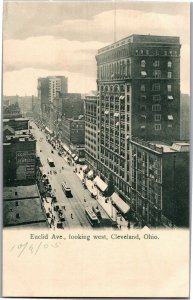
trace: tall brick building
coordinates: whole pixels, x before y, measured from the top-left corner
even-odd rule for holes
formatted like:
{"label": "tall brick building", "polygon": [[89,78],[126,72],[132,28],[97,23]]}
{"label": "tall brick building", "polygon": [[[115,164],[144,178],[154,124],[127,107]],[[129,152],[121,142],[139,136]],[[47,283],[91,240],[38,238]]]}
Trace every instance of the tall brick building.
{"label": "tall brick building", "polygon": [[[118,196],[128,203],[139,221],[143,224],[155,226],[166,225],[188,226],[188,209],[189,205],[188,192],[188,168],[189,150],[179,150],[171,145],[180,138],[180,42],[178,37],[143,35],[132,35],[99,50],[96,56],[97,66],[97,86],[98,94],[96,102],[96,113],[97,117],[96,136],[98,148],[97,153],[98,174],[108,185],[113,179],[113,184]],[[179,169],[184,171],[187,183],[179,185]],[[175,180],[169,186],[167,182],[167,173],[172,173]],[[159,162],[154,175],[151,170],[155,161]],[[85,143],[88,144],[88,135],[86,131]],[[160,173],[159,182],[156,176],[156,172]],[[187,163],[182,165],[183,157]],[[135,143],[136,138],[141,142]],[[170,158],[173,164],[169,164]],[[157,201],[155,205],[152,199]]]}

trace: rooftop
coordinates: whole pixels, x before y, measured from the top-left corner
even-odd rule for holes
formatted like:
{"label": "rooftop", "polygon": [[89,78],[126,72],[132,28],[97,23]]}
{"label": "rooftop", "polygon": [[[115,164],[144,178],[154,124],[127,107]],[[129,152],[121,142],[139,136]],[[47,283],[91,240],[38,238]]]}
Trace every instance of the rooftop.
{"label": "rooftop", "polygon": [[151,150],[158,153],[162,154],[164,153],[189,152],[190,145],[188,143],[180,142],[176,142],[171,145],[160,141],[145,141],[136,137],[132,137],[132,142],[135,143],[136,143],[145,148],[148,150]]}
{"label": "rooftop", "polygon": [[85,97],[84,101],[89,102],[96,102],[97,100],[97,96],[85,96]]}
{"label": "rooftop", "polygon": [[25,121],[29,121],[29,119],[27,118],[16,118],[12,119],[3,119],[3,122],[9,122],[9,121],[13,122],[16,121],[14,122]]}
{"label": "rooftop", "polygon": [[4,200],[3,203],[3,208],[4,216],[3,220],[4,226],[8,226],[27,225],[34,225],[39,223],[39,225],[46,222],[46,218],[41,206],[41,202],[40,198],[26,198],[28,199],[16,200],[12,201]]}
{"label": "rooftop", "polygon": [[148,35],[141,35],[133,34],[118,41],[114,43],[104,47],[98,50],[98,54],[111,50],[120,46],[121,46],[132,43],[151,43],[164,44],[162,43],[171,44],[179,44],[180,40],[179,37],[173,36],[166,36]]}
{"label": "rooftop", "polygon": [[39,196],[39,192],[37,186],[38,185],[30,185],[26,186],[18,186],[4,187],[3,190],[3,199],[11,201],[11,200],[26,199],[30,198],[30,199],[34,198],[38,198]]}

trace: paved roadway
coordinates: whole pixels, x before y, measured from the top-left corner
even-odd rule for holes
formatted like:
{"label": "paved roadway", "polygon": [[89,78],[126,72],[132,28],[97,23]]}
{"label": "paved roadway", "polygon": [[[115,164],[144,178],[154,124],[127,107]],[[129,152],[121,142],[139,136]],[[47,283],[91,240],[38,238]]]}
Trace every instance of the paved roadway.
{"label": "paved roadway", "polygon": [[[31,130],[33,134],[37,140],[37,153],[40,158],[43,168],[44,172],[48,177],[53,190],[55,190],[55,192],[58,203],[61,207],[65,207],[63,211],[65,218],[64,227],[67,228],[78,228],[76,227],[90,228],[92,227],[87,218],[85,214],[85,206],[93,207],[92,206],[96,207],[98,204],[96,200],[92,198],[89,191],[84,188],[79,177],[73,172],[74,166],[69,166],[64,157],[59,156],[57,152],[46,140],[46,134],[39,129],[36,124],[31,122],[33,129]],[[109,218],[102,208],[100,208],[102,215],[101,225],[100,225],[103,229],[110,226],[110,222]],[[65,181],[71,189],[73,197],[71,198],[66,197],[61,187],[62,181]],[[48,157],[52,158],[55,163],[55,167],[50,167],[47,162]],[[58,174],[53,174],[54,169]],[[53,149],[54,154],[50,153]],[[51,170],[52,174],[47,173]],[[64,167],[64,170],[61,168]]]}

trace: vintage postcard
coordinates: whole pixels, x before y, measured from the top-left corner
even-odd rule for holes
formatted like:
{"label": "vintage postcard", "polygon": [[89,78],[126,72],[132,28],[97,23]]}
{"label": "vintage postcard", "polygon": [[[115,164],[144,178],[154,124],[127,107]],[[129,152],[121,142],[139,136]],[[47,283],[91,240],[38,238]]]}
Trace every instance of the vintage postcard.
{"label": "vintage postcard", "polygon": [[189,157],[190,153],[190,4],[186,2],[72,1],[16,1],[6,0],[3,4],[3,85],[2,102],[3,118],[2,122],[3,152],[3,296],[8,297],[148,297],[189,298],[190,251],[190,185],[189,181],[190,165]]}

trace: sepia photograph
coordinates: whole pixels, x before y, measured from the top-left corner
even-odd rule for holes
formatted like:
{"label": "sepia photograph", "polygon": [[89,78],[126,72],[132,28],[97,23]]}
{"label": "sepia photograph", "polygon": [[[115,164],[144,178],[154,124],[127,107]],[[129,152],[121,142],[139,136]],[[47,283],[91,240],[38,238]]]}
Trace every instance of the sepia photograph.
{"label": "sepia photograph", "polygon": [[[173,242],[167,259],[155,257],[164,264],[173,254],[172,250],[177,248],[176,257],[185,261],[182,275],[176,276],[176,287],[170,293],[168,287],[155,289],[149,287],[139,292],[133,286],[133,294],[124,282],[123,290],[119,281],[127,273],[125,265],[122,275],[117,275],[120,288],[111,293],[109,285],[100,291],[92,289],[92,281],[89,291],[73,285],[71,280],[69,288],[51,293],[43,288],[35,292],[30,289],[25,293],[8,285],[14,279],[7,266],[5,285],[5,296],[63,296],[74,296],[71,293],[74,287],[76,296],[104,296],[119,297],[140,296],[144,297],[165,296],[181,297],[188,294],[189,276],[190,179],[190,4],[185,2],[73,1],[18,1],[5,0],[3,4],[3,80],[2,103],[3,175],[3,220],[4,246],[12,250],[4,250],[6,266],[14,250],[17,257],[28,255],[31,250],[29,241],[34,243],[33,254],[42,251],[41,247],[46,240],[60,239],[75,242],[76,251],[90,251],[79,246],[78,241],[103,240],[102,242],[93,241],[93,248],[97,253],[103,243],[109,244],[102,249],[115,257],[115,244],[120,257],[127,257],[129,249],[128,243],[132,243],[131,253],[138,255],[138,247],[149,247],[150,242],[154,244],[156,256],[161,244],[161,236],[165,236],[167,247]],[[171,274],[176,272],[177,263],[171,260],[171,270],[160,269],[170,275],[163,286],[168,285],[172,287]],[[17,236],[19,243],[11,245],[13,236]],[[19,241],[19,236],[27,234],[27,239]],[[152,275],[155,270],[151,264],[143,268],[152,268]],[[94,268],[98,263],[99,257],[93,263]],[[177,234],[181,235],[182,239],[174,238]],[[128,244],[124,250],[123,241]],[[180,240],[183,245],[180,251]],[[67,261],[71,256],[67,253]],[[183,282],[180,288],[178,282]],[[156,278],[156,284],[160,281]]]}

